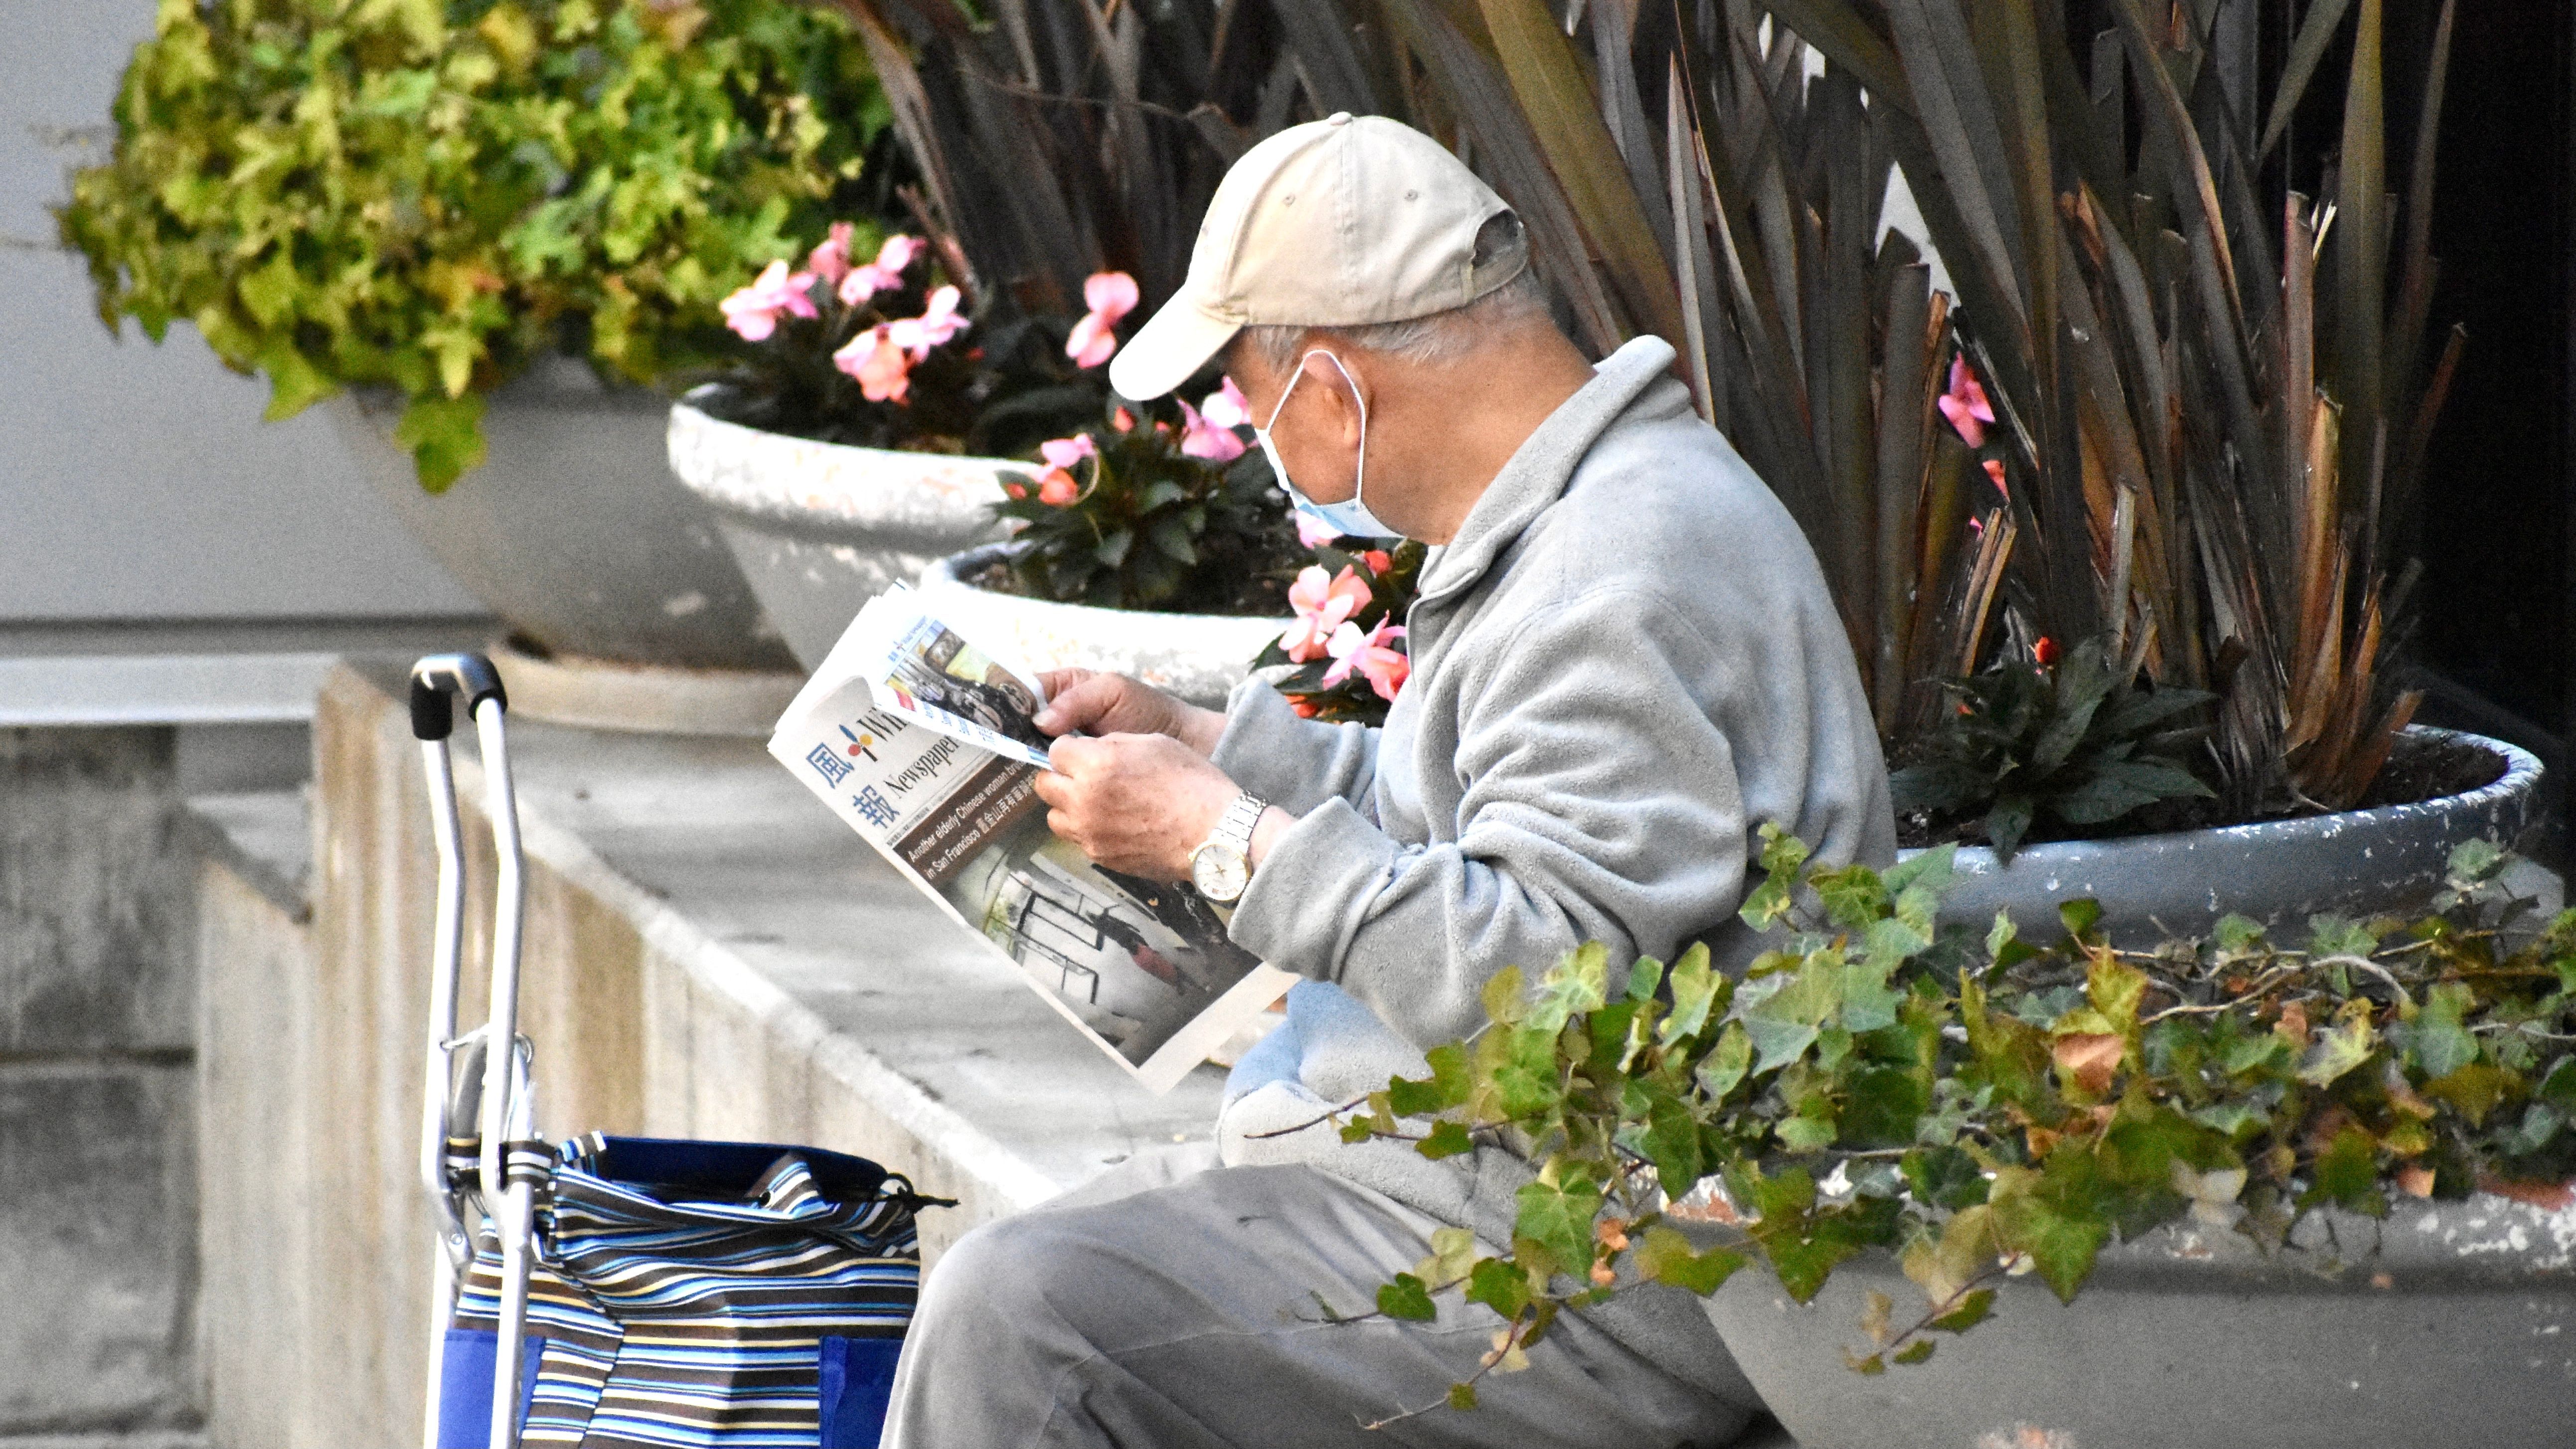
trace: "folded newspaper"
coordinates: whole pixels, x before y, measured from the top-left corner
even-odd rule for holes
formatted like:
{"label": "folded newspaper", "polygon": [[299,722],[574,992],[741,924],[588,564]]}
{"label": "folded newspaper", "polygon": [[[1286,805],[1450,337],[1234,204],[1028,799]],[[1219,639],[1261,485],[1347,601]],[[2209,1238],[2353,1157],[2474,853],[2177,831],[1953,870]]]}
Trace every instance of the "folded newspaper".
{"label": "folded newspaper", "polygon": [[899,586],[865,606],[781,718],[769,743],[770,752],[926,895],[1007,958],[1038,993],[1152,1091],[1166,1092],[1298,979],[1261,963],[1226,937],[1229,913],[1189,887],[1106,870],[1051,832],[1034,785],[1050,742],[1031,722],[1045,695],[1035,676],[987,650],[938,614],[924,594]]}

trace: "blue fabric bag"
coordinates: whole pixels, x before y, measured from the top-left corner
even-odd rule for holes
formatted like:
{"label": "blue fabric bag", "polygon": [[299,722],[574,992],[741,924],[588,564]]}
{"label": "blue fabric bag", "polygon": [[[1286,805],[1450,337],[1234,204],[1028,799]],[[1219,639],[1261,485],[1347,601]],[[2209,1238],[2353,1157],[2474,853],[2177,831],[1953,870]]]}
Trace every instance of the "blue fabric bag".
{"label": "blue fabric bag", "polygon": [[[929,1203],[906,1180],[862,1159],[806,1147],[592,1136],[563,1145],[540,1192],[526,1331],[530,1344],[522,1443],[604,1449],[840,1449],[878,1444],[897,1356],[918,1295],[919,1263],[913,1216]],[[486,1442],[501,1282],[501,1255],[487,1229],[459,1296],[443,1372],[443,1449],[482,1449]]]}

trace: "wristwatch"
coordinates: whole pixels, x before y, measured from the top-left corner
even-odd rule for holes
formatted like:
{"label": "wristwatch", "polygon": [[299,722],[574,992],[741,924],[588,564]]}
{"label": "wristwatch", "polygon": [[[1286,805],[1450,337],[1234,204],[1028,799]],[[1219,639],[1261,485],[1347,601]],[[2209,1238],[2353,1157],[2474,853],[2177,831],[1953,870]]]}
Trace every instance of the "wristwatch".
{"label": "wristwatch", "polygon": [[1230,904],[1239,898],[1249,883],[1252,868],[1248,858],[1251,839],[1255,827],[1268,805],[1258,797],[1246,791],[1232,803],[1208,839],[1191,853],[1191,883],[1202,897],[1219,904]]}

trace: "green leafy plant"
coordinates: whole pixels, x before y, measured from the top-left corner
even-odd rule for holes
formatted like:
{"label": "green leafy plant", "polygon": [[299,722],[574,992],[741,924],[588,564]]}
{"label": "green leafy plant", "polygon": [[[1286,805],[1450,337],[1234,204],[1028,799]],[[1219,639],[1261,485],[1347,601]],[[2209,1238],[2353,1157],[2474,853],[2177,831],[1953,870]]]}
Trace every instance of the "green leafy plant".
{"label": "green leafy plant", "polygon": [[2050,825],[2083,828],[2115,821],[2163,801],[2215,795],[2191,769],[2193,748],[2207,738],[2208,726],[2184,722],[2215,698],[2206,692],[2140,682],[2134,660],[2112,661],[2101,639],[2085,640],[2058,657],[2052,641],[2042,637],[2028,654],[2012,654],[1970,679],[1948,685],[1956,711],[1911,743],[1911,756],[1890,778],[1897,811],[1932,827],[1970,812],[1998,857],[2008,862],[2027,837],[2050,838]]}
{"label": "green leafy plant", "polygon": [[1858,1253],[1893,1253],[1925,1298],[1910,1321],[1874,1295],[1850,1364],[1864,1374],[1921,1361],[1993,1312],[2000,1277],[2034,1270],[2062,1300],[2075,1299],[2103,1247],[2188,1218],[2283,1251],[2302,1216],[2325,1207],[2382,1217],[2401,1198],[2461,1199],[2479,1188],[2565,1202],[2576,1187],[2576,910],[2542,923],[2498,881],[2505,853],[2483,841],[2458,847],[2431,913],[2410,923],[2315,917],[2295,948],[2241,916],[2222,919],[2211,937],[2139,952],[2110,945],[2090,900],[2061,907],[2057,945],[2034,946],[2002,915],[1981,944],[1954,930],[1936,943],[1935,908],[1952,863],[1946,846],[1891,869],[1810,869],[1805,846],[1766,826],[1761,881],[1740,914],[1782,941],[1731,981],[1696,946],[1668,969],[1647,959],[1616,981],[1599,943],[1575,951],[1531,986],[1515,967],[1488,983],[1486,1029],[1429,1053],[1429,1077],[1401,1079],[1342,1108],[1344,1140],[1401,1139],[1431,1159],[1502,1145],[1530,1163],[1508,1252],[1488,1252],[1465,1227],[1439,1230],[1431,1257],[1381,1288],[1367,1316],[1424,1321],[1449,1292],[1495,1311],[1503,1326],[1480,1371],[1444,1401],[1472,1408],[1477,1379],[1516,1368],[1558,1318],[1651,1280],[1707,1295],[1756,1258],[1802,1303]]}
{"label": "green leafy plant", "polygon": [[[1078,434],[1040,445],[1045,470],[1034,483],[1019,474],[1000,474],[1007,498],[994,509],[1017,524],[1009,569],[1021,593],[1112,608],[1234,613],[1281,613],[1285,574],[1297,551],[1285,501],[1262,457],[1173,397],[1136,404],[1106,403],[1100,423]],[[1219,432],[1234,446],[1222,459],[1191,452]]]}
{"label": "green leafy plant", "polygon": [[[1971,6],[1949,0],[1695,0],[1666,15],[1622,5],[1555,8],[1535,0],[1334,0],[1315,7],[1345,21],[1288,35],[1302,67],[1367,93],[1335,104],[1408,118],[1468,150],[1530,225],[1545,274],[1594,351],[1648,331],[1676,342],[1701,403],[1805,526],[1833,587],[1890,752],[1942,722],[1939,682],[1976,675],[2016,639],[2103,637],[2116,655],[2140,641],[2153,680],[2218,694],[2210,778],[2234,818],[2349,808],[2366,794],[2415,704],[2379,664],[2403,611],[2406,545],[2431,429],[2458,358],[2459,334],[2432,355],[2430,205],[2452,7],[2442,8],[2414,115],[2393,118],[2385,90],[2380,0],[2309,6],[2280,69],[2213,54],[2218,7],[2116,0],[2091,10],[2108,29],[2078,35],[2066,6]],[[2331,156],[2283,144],[2286,127],[2340,36],[2351,42]],[[1881,234],[1890,166],[1901,174],[1957,303],[1945,314],[1909,246]],[[2386,154],[2392,122],[2413,124],[2415,151],[2400,185]],[[1935,411],[1954,378],[1983,394],[1986,414]],[[2323,205],[2289,189],[2314,177]]]}
{"label": "green leafy plant", "polygon": [[154,37],[137,48],[116,103],[113,157],[74,176],[60,234],[88,257],[103,321],[132,316],[156,342],[174,319],[193,323],[228,366],[269,378],[271,419],[287,417],[345,385],[392,387],[409,399],[399,430],[433,492],[482,460],[481,396],[549,349],[570,348],[609,376],[640,382],[721,363],[734,352],[714,308],[743,271],[791,254],[790,236],[814,234],[854,194],[868,140],[886,108],[840,16],[776,0],[382,0],[358,5],[292,0],[162,1]]}

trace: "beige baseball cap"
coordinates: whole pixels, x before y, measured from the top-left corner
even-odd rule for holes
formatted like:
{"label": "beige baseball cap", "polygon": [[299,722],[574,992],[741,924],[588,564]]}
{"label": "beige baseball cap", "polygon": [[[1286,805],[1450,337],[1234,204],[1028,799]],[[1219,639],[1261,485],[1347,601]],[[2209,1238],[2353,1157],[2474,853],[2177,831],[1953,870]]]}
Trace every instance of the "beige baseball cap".
{"label": "beige baseball cap", "polygon": [[1202,220],[1185,282],[1110,362],[1110,384],[1124,397],[1149,400],[1182,385],[1246,325],[1353,327],[1403,321],[1463,306],[1513,279],[1528,265],[1525,243],[1479,269],[1474,264],[1476,236],[1487,220],[1510,209],[1496,193],[1432,138],[1390,118],[1340,114],[1280,131],[1246,152],[1223,177]]}

